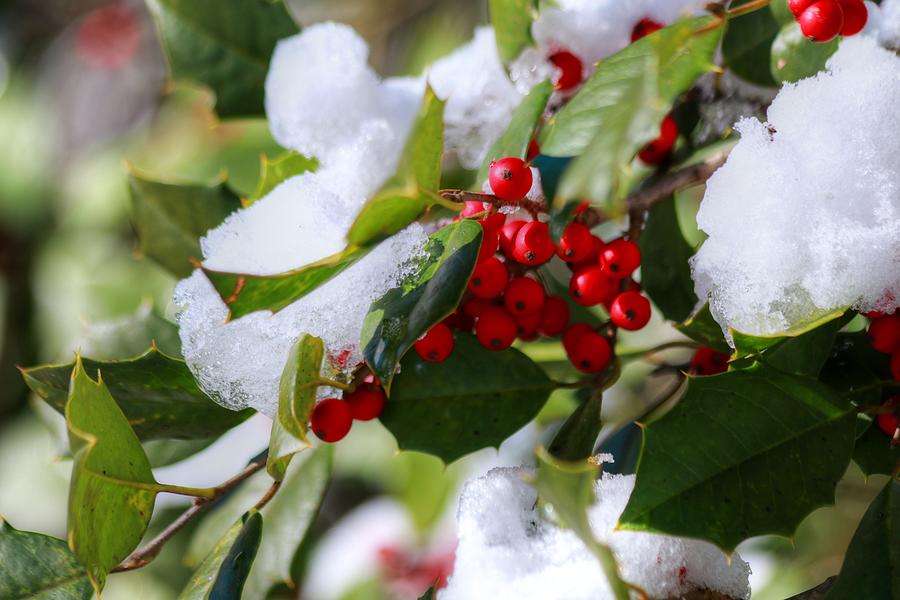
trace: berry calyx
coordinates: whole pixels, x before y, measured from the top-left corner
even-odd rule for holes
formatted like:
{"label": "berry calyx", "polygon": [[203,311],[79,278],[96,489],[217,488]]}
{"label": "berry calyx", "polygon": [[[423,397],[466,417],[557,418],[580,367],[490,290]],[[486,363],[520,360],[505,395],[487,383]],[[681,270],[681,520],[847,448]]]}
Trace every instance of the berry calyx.
{"label": "berry calyx", "polygon": [[539,332],[545,336],[550,337],[554,337],[560,335],[566,328],[569,322],[570,316],[570,310],[568,305],[562,297],[555,295],[551,295],[546,298],[540,313],[540,317]]}
{"label": "berry calyx", "polygon": [[511,280],[507,286],[504,295],[504,307],[515,317],[537,313],[542,309],[546,295],[543,286],[537,281],[528,277],[519,277]]}
{"label": "berry calyx", "polygon": [[609,278],[600,266],[595,265],[582,268],[575,272],[570,280],[569,287],[570,295],[574,301],[583,306],[594,306],[600,304],[608,295],[613,284]]}
{"label": "berry calyx", "polygon": [[647,165],[654,166],[660,165],[667,161],[676,142],[679,134],[679,130],[676,121],[669,115],[664,118],[660,126],[660,133],[659,137],[647,144],[638,154],[638,158]]}
{"label": "berry calyx", "polygon": [[606,275],[615,279],[624,279],[631,276],[640,265],[641,259],[640,249],[637,244],[629,240],[619,238],[606,245],[601,249],[599,259],[600,265]]}
{"label": "berry calyx", "polygon": [[835,0],[819,0],[809,5],[796,19],[804,36],[818,43],[824,43],[830,41],[839,34],[843,26],[844,17],[840,4]]}
{"label": "berry calyx", "polygon": [[574,344],[570,357],[572,364],[580,371],[591,374],[601,372],[609,365],[612,355],[610,344],[606,338],[595,332],[590,331],[581,335]]}
{"label": "berry calyx", "polygon": [[896,350],[900,349],[900,316],[893,315],[883,317],[873,320],[868,329],[868,334],[871,340],[872,345],[875,350],[885,353],[892,353]]}
{"label": "berry calyx", "polygon": [[852,36],[860,32],[866,25],[868,18],[868,10],[863,0],[837,0],[843,14],[843,24],[840,30],[840,35],[845,36]]}
{"label": "berry calyx", "polygon": [[662,24],[650,18],[643,18],[635,25],[631,34],[631,41],[632,43],[663,28]]}
{"label": "berry calyx", "polygon": [[592,333],[593,329],[588,325],[584,323],[577,323],[567,328],[562,337],[562,344],[568,356],[571,356],[575,349],[575,345],[582,336],[588,333]]}
{"label": "berry calyx", "polygon": [[560,51],[549,56],[548,60],[556,67],[558,71],[553,81],[555,88],[560,91],[567,91],[579,85],[583,79],[583,65],[581,60],[571,52],[565,51]]}
{"label": "berry calyx", "polygon": [[593,247],[593,237],[588,227],[581,223],[576,222],[572,222],[565,228],[556,251],[558,256],[566,262],[575,263],[585,260],[591,254]]}
{"label": "berry calyx", "polygon": [[518,334],[518,327],[514,319],[504,310],[498,307],[486,307],[479,317],[475,326],[475,334],[482,346],[491,351],[501,351],[510,347]]}
{"label": "berry calyx", "polygon": [[431,328],[427,333],[416,341],[414,345],[416,351],[423,360],[430,362],[442,362],[450,356],[454,347],[454,340],[452,332],[444,323],[438,323]]}
{"label": "berry calyx", "polygon": [[538,266],[550,260],[555,252],[555,247],[550,237],[548,224],[537,221],[531,221],[522,226],[517,235],[513,250],[513,257],[516,261],[529,266]]}
{"label": "berry calyx", "polygon": [[492,192],[501,199],[511,202],[518,201],[525,197],[531,188],[533,181],[532,169],[522,160],[513,156],[490,162],[489,181]]}
{"label": "berry calyx", "polygon": [[509,274],[505,264],[495,257],[492,257],[482,262],[477,264],[468,285],[469,290],[475,297],[486,299],[499,297],[506,288],[509,278]]}
{"label": "berry calyx", "polygon": [[689,369],[692,374],[702,376],[708,376],[726,372],[728,368],[729,355],[725,353],[720,352],[708,347],[702,347],[697,350],[691,360]]}
{"label": "berry calyx", "polygon": [[366,421],[374,419],[380,416],[384,409],[386,398],[384,391],[381,387],[373,383],[362,383],[352,392],[345,394],[344,401],[349,405],[353,419],[358,420]]}
{"label": "berry calyx", "polygon": [[649,300],[639,293],[632,291],[627,291],[618,295],[610,307],[610,318],[615,325],[623,329],[631,331],[638,330],[644,327],[649,322],[651,311]]}
{"label": "berry calyx", "polygon": [[[895,411],[894,413],[885,413],[877,415],[876,421],[880,429],[888,436],[893,437],[900,424],[900,418]],[[900,395],[895,395],[888,398],[883,404],[883,406],[897,408],[900,404]]]}
{"label": "berry calyx", "polygon": [[350,405],[345,401],[335,398],[328,398],[317,403],[313,409],[310,422],[310,428],[323,442],[332,443],[342,440],[351,429],[353,417]]}

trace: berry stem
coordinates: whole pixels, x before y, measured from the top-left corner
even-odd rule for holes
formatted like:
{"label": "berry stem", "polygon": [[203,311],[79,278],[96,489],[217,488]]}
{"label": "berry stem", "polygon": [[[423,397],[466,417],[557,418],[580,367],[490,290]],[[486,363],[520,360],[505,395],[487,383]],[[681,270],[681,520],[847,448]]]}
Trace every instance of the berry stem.
{"label": "berry stem", "polygon": [[440,193],[435,193],[429,190],[425,190],[424,193],[437,204],[454,212],[461,212],[465,207],[464,201],[457,201],[444,195],[443,191]]}
{"label": "berry stem", "polygon": [[740,6],[730,9],[725,14],[726,19],[732,19],[765,7],[770,4],[770,0],[751,0]]}
{"label": "berry stem", "polygon": [[354,386],[350,384],[344,383],[328,378],[320,377],[318,380],[318,385],[330,387],[344,391],[348,391],[352,390]]}
{"label": "berry stem", "polygon": [[533,201],[526,199],[511,201],[504,200],[492,194],[479,193],[455,189],[440,190],[439,194],[442,198],[448,201],[461,204],[468,201],[476,201],[490,204],[496,207],[511,206],[516,206],[524,208],[533,214],[537,212],[546,212],[546,203]]}
{"label": "berry stem", "polygon": [[618,358],[623,361],[643,358],[666,350],[680,348],[692,349],[696,350],[702,346],[694,341],[674,341],[661,344],[651,348],[625,353],[618,354]]}
{"label": "berry stem", "polygon": [[[900,381],[890,380],[884,380],[863,386],[843,394],[844,397],[849,398],[874,390],[885,388],[900,387]],[[880,406],[864,405],[857,408],[857,412],[868,414],[882,414],[892,412],[896,409],[886,409],[886,407]]]}

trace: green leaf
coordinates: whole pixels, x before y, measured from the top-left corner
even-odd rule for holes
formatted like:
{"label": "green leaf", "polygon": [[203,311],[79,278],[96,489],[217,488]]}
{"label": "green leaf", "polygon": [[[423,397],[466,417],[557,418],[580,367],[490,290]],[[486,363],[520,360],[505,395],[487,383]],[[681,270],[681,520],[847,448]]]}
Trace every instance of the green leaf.
{"label": "green leaf", "polygon": [[769,8],[775,21],[781,26],[795,22],[795,18],[790,9],[788,4],[788,0],[772,0],[769,5]]}
{"label": "green leaf", "polygon": [[544,451],[540,449],[537,454],[538,467],[532,483],[538,493],[541,500],[552,505],[555,514],[564,527],[570,528],[596,557],[606,577],[614,596],[618,600],[626,600],[630,598],[628,586],[621,578],[615,556],[609,547],[598,542],[591,528],[587,513],[588,508],[595,502],[594,483],[598,475],[599,469],[586,461],[574,463],[556,460]]}
{"label": "green leaf", "polygon": [[827,61],[837,49],[840,37],[826,43],[815,43],[805,38],[796,22],[792,21],[780,30],[772,45],[770,67],[772,76],[777,83],[794,82],[814,75],[824,69]]}
{"label": "green leaf", "polygon": [[453,354],[443,363],[430,363],[423,360],[415,353],[409,353],[401,364],[401,373],[395,378],[393,390],[380,420],[396,438],[401,449],[419,451],[434,455],[449,463],[466,454],[485,447],[497,446],[536,416],[555,386],[539,367],[518,350],[512,349],[497,353],[484,349],[471,334],[459,333]]}
{"label": "green leaf", "polygon": [[[781,28],[770,10],[755,10],[729,20],[722,42],[722,51],[727,66],[740,78],[758,85],[772,87],[776,85],[769,67],[772,43]],[[744,4],[749,0],[742,0],[730,3],[733,8]]]}
{"label": "green leaf", "polygon": [[[85,370],[102,372],[105,385],[139,438],[145,440],[165,438],[200,439],[217,436],[247,419],[254,412],[250,409],[238,412],[229,410],[215,403],[199,389],[187,366],[183,361],[169,357],[154,347],[144,354],[133,359],[113,361],[102,361],[80,358]],[[24,369],[22,373],[26,383],[32,390],[61,414],[65,411],[70,379],[75,363],[61,365],[48,365]]]}
{"label": "green leaf", "polygon": [[135,311],[125,316],[113,319],[93,321],[86,324],[81,344],[82,352],[96,359],[113,359],[125,356],[136,356],[146,351],[148,347],[155,346],[171,356],[181,356],[181,344],[177,325],[159,315],[150,302],[143,302]]}
{"label": "green leaf", "polygon": [[64,541],[45,535],[17,530],[0,516],[0,599],[32,598],[38,600],[88,600],[93,597],[93,589],[83,567]]}
{"label": "green leaf", "polygon": [[291,348],[280,382],[278,411],[273,423],[267,467],[269,474],[276,480],[283,479],[291,458],[300,451],[311,446],[307,437],[308,425],[316,400],[316,396],[324,354],[324,344],[321,339],[305,333]]}
{"label": "green leaf", "polygon": [[527,47],[533,45],[534,41],[531,34],[531,26],[537,15],[538,7],[537,0],[490,0],[489,7],[491,24],[494,28],[498,53],[504,64],[509,64]]}
{"label": "green leaf", "polygon": [[696,341],[721,352],[731,353],[732,349],[725,340],[721,327],[713,318],[709,308],[709,304],[705,303],[700,309],[683,322],[675,325],[674,327],[683,334]]}
{"label": "green leaf", "polygon": [[175,184],[152,180],[132,170],[127,176],[132,204],[133,224],[138,236],[140,251],[179,278],[187,277],[202,257],[199,241],[209,230],[218,226],[230,214],[241,207],[240,199],[221,179],[209,185]]}
{"label": "green leaf", "polygon": [[431,586],[426,592],[420,596],[418,600],[436,600],[436,590],[434,586]]}
{"label": "green leaf", "polygon": [[182,600],[240,600],[244,586],[260,544],[263,528],[263,519],[259,512],[251,511],[234,524],[201,564],[177,599]]}
{"label": "green leaf", "polygon": [[542,130],[541,141],[542,153],[552,156],[577,156],[563,176],[558,192],[557,205],[566,200],[589,198],[605,211],[614,214],[623,211],[623,200],[616,197],[624,169],[642,146],[658,135],[659,125],[676,98],[690,87],[699,76],[711,69],[722,28],[717,27],[699,35],[697,31],[711,23],[709,17],[682,21],[646,37],[601,62],[596,71],[579,92]]}
{"label": "green leaf", "polygon": [[459,303],[476,263],[483,235],[481,225],[471,220],[462,220],[444,227],[430,236],[416,267],[400,284],[372,304],[365,319],[361,335],[361,346],[367,363],[389,392],[397,365],[419,337],[454,311]]}
{"label": "green leaf", "polygon": [[281,183],[292,177],[306,172],[315,171],[319,165],[317,159],[307,157],[298,153],[288,151],[273,159],[264,154],[261,156],[260,169],[260,175],[256,190],[252,196],[244,202],[247,207],[265,196]]}
{"label": "green leaf", "polygon": [[424,99],[400,159],[397,173],[384,185],[377,195],[364,205],[348,232],[348,240],[352,245],[365,246],[398,232],[417,219],[432,203],[432,195],[438,191],[440,182],[444,124],[443,117],[445,102],[439,99],[429,84],[426,88]]}
{"label": "green leaf", "polygon": [[806,375],[817,378],[830,355],[838,332],[845,323],[845,319],[835,319],[799,336],[788,339],[766,352],[763,360],[769,365],[786,372],[798,375]]}
{"label": "green leaf", "polygon": [[262,310],[277,312],[303,297],[351,266],[368,253],[369,249],[352,246],[338,253],[297,269],[280,274],[263,276],[216,271],[204,268],[204,272],[229,309],[229,319],[236,319],[251,313]]}
{"label": "green leaf", "polygon": [[697,304],[697,297],[694,290],[689,261],[694,252],[692,247],[686,242],[679,226],[674,201],[670,199],[659,203],[649,211],[645,229],[640,239],[640,245],[642,257],[641,284],[644,290],[667,319],[677,322],[683,321],[689,317]]}
{"label": "green leaf", "polygon": [[824,600],[897,600],[900,596],[900,504],[900,481],[891,478],[865,513],[850,543],[838,578],[827,594]]}
{"label": "green leaf", "polygon": [[643,447],[634,492],[619,521],[622,528],[706,539],[728,552],[747,537],[771,533],[789,536],[802,519],[814,509],[833,502],[835,486],[849,462],[855,435],[855,415],[851,406],[814,380],[785,374],[760,364],[749,369],[732,371],[712,377],[689,378],[685,396],[666,416],[645,426]]}
{"label": "green leaf", "polygon": [[890,476],[900,460],[900,446],[891,447],[891,437],[883,431],[870,419],[869,426],[856,441],[853,453],[853,460],[867,476],[878,474]]}
{"label": "green leaf", "polygon": [[602,391],[597,390],[585,401],[576,408],[563,424],[548,447],[548,453],[557,459],[567,461],[574,461],[586,459],[592,455],[594,447],[602,427],[601,413],[602,405]]}
{"label": "green leaf", "polygon": [[510,156],[525,159],[531,141],[553,91],[553,86],[549,81],[545,81],[532,88],[513,113],[509,126],[499,138],[494,143],[488,152],[478,174],[475,187],[479,189],[488,179],[491,161]]}
{"label": "green leaf", "polygon": [[157,468],[177,463],[204,450],[217,441],[217,437],[191,440],[165,439],[152,440],[141,443],[145,453],[153,468]]}
{"label": "green leaf", "polygon": [[278,40],[297,33],[298,29],[283,3],[266,0],[147,0],[147,4],[156,25],[172,78],[205,84],[216,94],[216,112],[222,117],[264,116],[264,86],[270,59]]}
{"label": "green leaf", "polygon": [[807,322],[799,323],[778,334],[763,336],[752,335],[738,331],[732,328],[730,330],[735,347],[736,356],[742,357],[756,354],[792,338],[799,337],[835,320],[839,319],[845,315],[847,308],[841,308],[821,314]]}
{"label": "green leaf", "polygon": [[69,545],[86,569],[91,582],[98,594],[104,586],[107,574],[137,547],[149,523],[159,485],[154,480],[149,462],[127,420],[102,381],[94,382],[86,373],[79,359],[72,374],[70,391],[65,413],[73,459],[73,468],[69,491],[68,534]]}

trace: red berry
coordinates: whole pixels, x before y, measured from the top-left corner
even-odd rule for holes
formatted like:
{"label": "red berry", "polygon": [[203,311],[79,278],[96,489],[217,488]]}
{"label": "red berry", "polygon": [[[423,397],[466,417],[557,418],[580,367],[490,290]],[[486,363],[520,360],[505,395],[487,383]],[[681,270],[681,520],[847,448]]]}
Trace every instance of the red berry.
{"label": "red berry", "polygon": [[631,36],[631,41],[632,43],[663,28],[663,25],[652,19],[648,18],[643,18],[634,26]]}
{"label": "red berry", "polygon": [[482,312],[475,325],[475,334],[480,343],[489,350],[496,351],[506,350],[512,344],[516,337],[518,328],[514,318],[501,308],[492,306],[487,308]]}
{"label": "red berry", "polygon": [[788,5],[790,10],[795,17],[799,17],[810,5],[817,0],[788,0]]}
{"label": "red berry", "polygon": [[607,368],[612,356],[611,348],[607,339],[596,332],[590,331],[581,335],[574,344],[570,357],[572,364],[579,370],[586,373],[597,373]]}
{"label": "red berry", "polygon": [[[900,419],[895,411],[894,413],[889,413],[879,414],[876,419],[879,428],[886,434],[892,437],[900,424]],[[888,398],[883,404],[883,406],[896,408],[896,407],[900,406],[900,395],[895,395]]]}
{"label": "red berry", "polygon": [[593,332],[593,329],[589,325],[582,323],[576,323],[566,329],[562,337],[562,344],[568,356],[571,356],[577,342],[584,334]]}
{"label": "red berry", "polygon": [[526,158],[528,162],[532,161],[539,155],[541,150],[540,146],[536,140],[532,139],[529,144],[527,151]]}
{"label": "red berry", "polygon": [[612,285],[610,278],[605,274],[600,266],[595,265],[582,268],[574,273],[570,281],[569,288],[570,296],[579,304],[586,306],[594,306],[601,303],[607,295]]}
{"label": "red berry", "polygon": [[584,267],[591,266],[595,266],[599,264],[599,257],[604,245],[603,241],[599,237],[591,235],[591,239],[592,245],[591,250],[585,259],[576,263],[569,263],[568,266],[574,273]]}
{"label": "red berry", "polygon": [[452,352],[454,347],[454,340],[452,332],[444,323],[439,323],[434,326],[423,336],[416,341],[414,347],[421,358],[429,362],[442,362],[448,358]]}
{"label": "red berry", "polygon": [[506,308],[512,315],[517,316],[527,315],[538,313],[542,309],[546,296],[543,286],[537,280],[527,277],[518,277],[511,280],[508,285],[504,294],[504,304]]}
{"label": "red berry", "polygon": [[600,253],[599,261],[604,273],[611,278],[622,279],[629,277],[640,266],[641,258],[640,250],[637,244],[629,240],[619,238],[604,246]]}
{"label": "red berry", "polygon": [[495,298],[500,296],[506,288],[509,278],[509,274],[505,264],[495,257],[492,257],[477,265],[468,284],[469,291],[478,298]]}
{"label": "red berry", "polygon": [[585,260],[590,255],[593,248],[593,237],[588,227],[581,223],[576,222],[572,222],[565,228],[556,251],[558,256],[567,262],[574,263]]}
{"label": "red berry", "polygon": [[525,197],[531,188],[533,181],[533,176],[530,168],[523,160],[513,157],[507,157],[490,163],[489,180],[491,189],[495,195],[504,200],[511,202],[518,201]]}
{"label": "red berry", "polygon": [[344,396],[344,400],[350,407],[353,419],[367,421],[379,417],[383,410],[386,398],[385,394],[381,387],[372,383],[363,383],[357,387],[354,391]]}
{"label": "red berry", "polygon": [[136,14],[123,2],[114,2],[90,12],[78,28],[75,44],[76,55],[90,67],[100,70],[116,70],[130,62],[139,45],[140,29]]}
{"label": "red berry", "polygon": [[553,81],[557,90],[564,91],[569,90],[579,85],[583,79],[583,65],[581,60],[569,51],[559,51],[550,56],[549,61],[559,70]]}
{"label": "red berry", "polygon": [[460,309],[450,315],[443,320],[443,323],[452,329],[455,329],[463,331],[470,331],[474,325],[474,318],[470,316]]}
{"label": "red berry", "polygon": [[655,166],[663,163],[669,158],[672,149],[677,141],[679,133],[678,127],[676,121],[669,115],[664,118],[660,126],[660,133],[659,137],[647,144],[638,154],[638,158],[647,165]]}
{"label": "red berry", "polygon": [[499,213],[495,213],[477,222],[482,225],[483,232],[482,243],[477,260],[479,263],[492,258],[497,251],[499,246],[499,233],[505,223],[506,215]]}
{"label": "red berry", "polygon": [[466,218],[474,216],[485,212],[485,207],[483,202],[477,201],[465,201],[463,210],[460,212],[460,216]]}
{"label": "red berry", "polygon": [[900,316],[886,316],[872,321],[868,329],[868,334],[871,340],[873,348],[880,352],[887,353],[891,353],[900,348]]}
{"label": "red berry", "polygon": [[477,319],[486,308],[492,306],[491,302],[485,299],[473,298],[462,304],[462,309],[465,314],[473,318]]}
{"label": "red berry", "polygon": [[895,380],[900,381],[900,349],[896,349],[892,354],[890,360],[890,369],[892,376]]}
{"label": "red berry", "polygon": [[562,297],[555,295],[547,296],[540,314],[540,321],[539,330],[542,335],[549,337],[554,337],[560,335],[566,328],[568,324],[570,316],[570,310],[568,305]]}
{"label": "red berry", "polygon": [[868,10],[863,0],[837,0],[842,10],[843,16],[843,25],[840,31],[840,35],[845,36],[851,36],[858,33],[865,27],[868,17]]}
{"label": "red berry", "polygon": [[692,358],[690,364],[690,371],[692,374],[704,376],[719,374],[727,371],[728,366],[729,354],[718,352],[711,348],[703,347],[698,349]]}
{"label": "red berry", "polygon": [[804,36],[818,43],[828,42],[840,33],[844,19],[841,7],[836,0],[819,0],[806,8],[797,19]]}
{"label": "red berry", "polygon": [[539,221],[531,221],[522,226],[517,235],[513,250],[513,258],[520,263],[532,266],[537,266],[550,260],[555,252],[555,247],[549,235],[549,228],[547,224]]}
{"label": "red berry", "polygon": [[517,336],[524,341],[532,341],[538,337],[539,329],[541,322],[541,312],[538,312],[514,317],[517,327]]}
{"label": "red berry", "polygon": [[328,443],[334,443],[344,438],[351,429],[353,416],[350,405],[342,400],[334,398],[329,398],[321,401],[315,405],[311,416],[310,427],[317,437]]}
{"label": "red berry", "polygon": [[627,291],[620,294],[613,302],[610,308],[610,318],[615,325],[623,329],[632,331],[641,329],[649,322],[651,311],[649,300],[637,292],[631,291]]}
{"label": "red berry", "polygon": [[526,221],[508,221],[501,229],[499,235],[499,245],[502,252],[509,258],[513,258],[515,244],[516,238],[520,230],[526,223]]}

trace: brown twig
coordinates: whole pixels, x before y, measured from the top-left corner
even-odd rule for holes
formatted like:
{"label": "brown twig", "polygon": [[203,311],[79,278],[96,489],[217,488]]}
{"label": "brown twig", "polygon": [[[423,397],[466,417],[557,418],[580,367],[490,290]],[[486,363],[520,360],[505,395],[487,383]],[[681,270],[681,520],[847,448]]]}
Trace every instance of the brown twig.
{"label": "brown twig", "polygon": [[545,203],[526,199],[511,201],[504,200],[492,194],[480,193],[454,189],[440,190],[439,195],[446,200],[458,203],[473,201],[481,202],[489,204],[498,208],[506,206],[517,206],[525,209],[534,214],[541,212],[546,212],[547,207]]}

